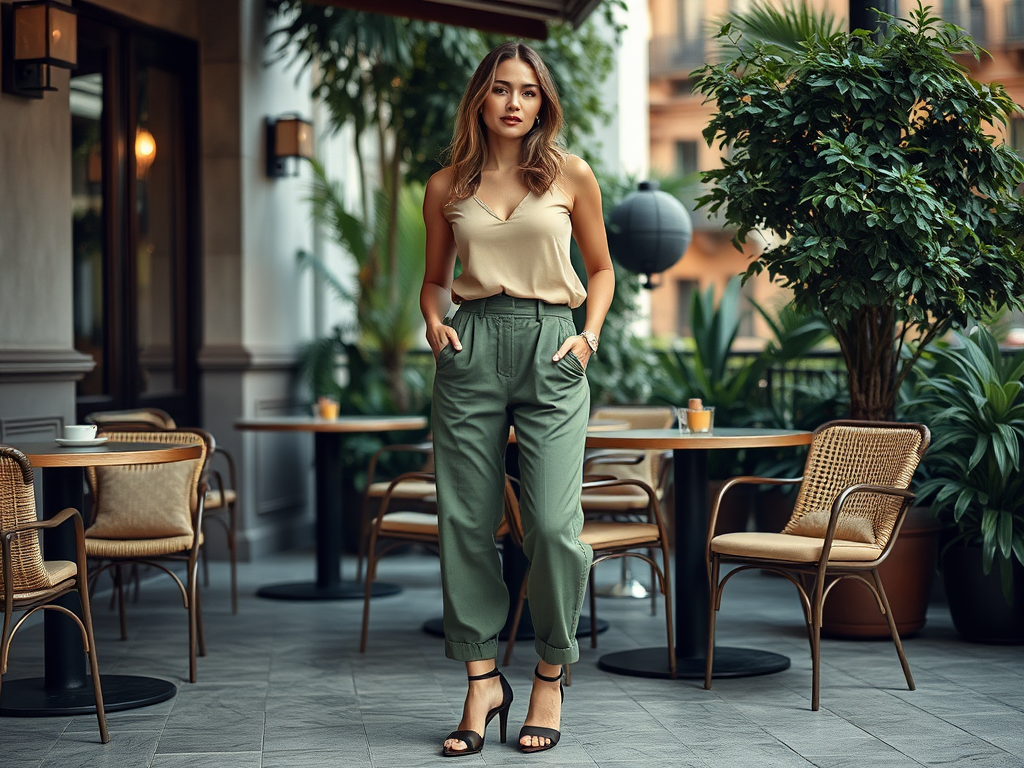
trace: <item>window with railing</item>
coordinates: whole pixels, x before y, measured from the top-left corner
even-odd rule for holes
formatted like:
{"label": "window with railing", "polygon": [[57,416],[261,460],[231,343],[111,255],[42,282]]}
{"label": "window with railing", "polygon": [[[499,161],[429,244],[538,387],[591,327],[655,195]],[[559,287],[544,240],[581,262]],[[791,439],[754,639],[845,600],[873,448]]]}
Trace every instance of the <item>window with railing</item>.
{"label": "window with railing", "polygon": [[1024,0],[1009,0],[1006,5],[1006,10],[1005,39],[1006,43],[1016,46],[1024,45]]}

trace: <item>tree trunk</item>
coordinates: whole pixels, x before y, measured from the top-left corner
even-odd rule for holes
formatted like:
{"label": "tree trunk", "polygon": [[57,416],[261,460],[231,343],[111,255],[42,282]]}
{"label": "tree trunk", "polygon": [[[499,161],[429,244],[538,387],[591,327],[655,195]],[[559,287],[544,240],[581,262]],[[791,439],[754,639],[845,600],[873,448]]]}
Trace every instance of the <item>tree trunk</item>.
{"label": "tree trunk", "polygon": [[847,323],[834,327],[847,366],[850,397],[850,418],[877,421],[892,421],[894,416],[897,393],[898,362],[895,345],[895,310],[891,307],[868,306],[857,310]]}
{"label": "tree trunk", "polygon": [[398,413],[408,413],[410,397],[407,384],[404,378],[404,351],[391,348],[381,349],[382,364],[384,368],[389,391],[396,409]]}

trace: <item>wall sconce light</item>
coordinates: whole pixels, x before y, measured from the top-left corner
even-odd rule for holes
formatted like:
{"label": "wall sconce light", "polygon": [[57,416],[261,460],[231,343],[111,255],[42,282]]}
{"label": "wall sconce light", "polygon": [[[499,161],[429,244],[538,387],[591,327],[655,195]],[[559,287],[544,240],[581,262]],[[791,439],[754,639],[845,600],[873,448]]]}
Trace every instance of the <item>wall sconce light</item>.
{"label": "wall sconce light", "polygon": [[136,162],[136,175],[137,179],[144,179],[150,167],[153,163],[155,159],[157,149],[155,140],[151,132],[144,128],[137,128],[134,151]]}
{"label": "wall sconce light", "polygon": [[285,115],[277,118],[266,118],[266,170],[268,178],[276,178],[298,174],[298,163],[292,163],[292,173],[288,172],[287,158],[302,158],[311,159],[313,155],[313,137],[312,124],[296,115]]}
{"label": "wall sconce light", "polygon": [[57,90],[51,83],[51,67],[59,67],[71,69],[77,67],[77,11],[69,6],[50,0],[28,0],[2,6],[4,35],[3,90],[26,98],[42,98],[43,92]]}

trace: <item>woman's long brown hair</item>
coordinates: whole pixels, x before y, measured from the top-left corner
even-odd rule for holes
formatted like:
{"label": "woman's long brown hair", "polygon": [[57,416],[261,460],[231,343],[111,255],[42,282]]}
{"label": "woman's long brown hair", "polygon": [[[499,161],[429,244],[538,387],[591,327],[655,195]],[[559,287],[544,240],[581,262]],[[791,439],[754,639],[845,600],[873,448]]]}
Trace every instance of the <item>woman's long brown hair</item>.
{"label": "woman's long brown hair", "polygon": [[517,58],[531,66],[536,73],[542,97],[539,120],[521,140],[519,171],[521,179],[531,192],[538,195],[545,193],[557,177],[565,155],[556,142],[563,125],[563,114],[554,83],[547,68],[536,51],[521,42],[507,42],[493,49],[480,63],[469,83],[458,108],[454,137],[448,151],[452,177],[449,204],[473,195],[480,184],[480,176],[487,154],[486,130],[479,112],[492,87],[498,65],[505,60]]}

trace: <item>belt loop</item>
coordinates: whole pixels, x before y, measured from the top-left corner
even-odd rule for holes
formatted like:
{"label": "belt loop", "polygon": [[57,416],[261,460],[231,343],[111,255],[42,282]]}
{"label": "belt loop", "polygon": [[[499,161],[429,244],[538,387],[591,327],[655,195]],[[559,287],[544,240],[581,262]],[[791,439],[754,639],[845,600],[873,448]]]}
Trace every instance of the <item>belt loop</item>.
{"label": "belt loop", "polygon": [[536,317],[537,321],[541,321],[545,315],[544,308],[544,302],[540,300],[536,300]]}
{"label": "belt loop", "polygon": [[479,300],[479,311],[478,313],[480,317],[484,317],[487,301],[486,297]]}

